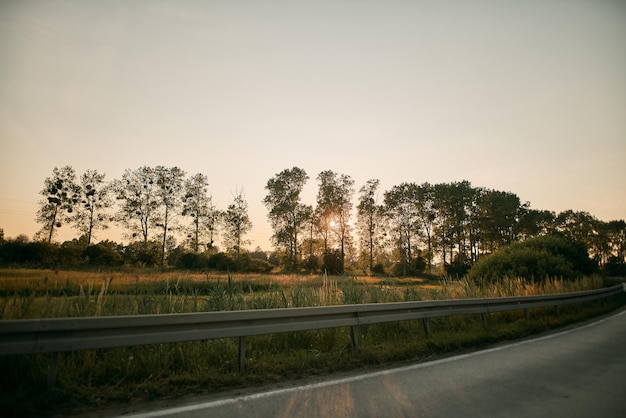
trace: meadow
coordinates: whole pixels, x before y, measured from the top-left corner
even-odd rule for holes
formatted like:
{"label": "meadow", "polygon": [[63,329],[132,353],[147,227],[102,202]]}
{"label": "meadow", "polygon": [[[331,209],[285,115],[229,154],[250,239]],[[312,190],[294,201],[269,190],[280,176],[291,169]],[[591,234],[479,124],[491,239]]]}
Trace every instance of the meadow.
{"label": "meadow", "polygon": [[[230,389],[277,383],[285,380],[426,359],[434,356],[488,345],[499,341],[523,337],[559,327],[616,309],[624,303],[624,297],[607,301],[562,306],[557,317],[552,309],[534,309],[527,320],[521,310],[490,315],[487,328],[483,324],[479,314],[432,319],[428,337],[419,320],[358,327],[359,349],[352,348],[349,329],[339,328],[258,336],[246,338],[246,370],[238,370],[238,340],[229,339],[62,353],[59,357],[57,378],[53,388],[47,388],[47,371],[53,355],[0,356],[1,391],[0,408],[13,416],[50,415],[101,408],[110,405],[196,394],[214,393]],[[359,276],[224,274],[171,271],[82,271],[2,269],[0,273],[0,320],[33,318],[131,315],[275,308],[528,295],[569,292],[599,288],[604,285],[601,277],[589,277],[576,281],[553,279],[532,283],[518,279],[504,280],[481,287],[464,281],[417,278],[380,278]]]}

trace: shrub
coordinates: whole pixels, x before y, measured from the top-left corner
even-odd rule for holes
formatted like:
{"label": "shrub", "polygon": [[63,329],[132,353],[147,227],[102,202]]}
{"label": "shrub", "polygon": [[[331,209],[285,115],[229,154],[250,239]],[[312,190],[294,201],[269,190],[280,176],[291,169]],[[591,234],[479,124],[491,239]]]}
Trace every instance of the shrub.
{"label": "shrub", "polygon": [[336,250],[332,250],[325,253],[323,257],[323,264],[322,269],[326,271],[329,274],[343,274],[344,270],[343,260],[340,251]]}
{"label": "shrub", "polygon": [[211,269],[221,271],[227,271],[232,270],[234,265],[232,257],[227,254],[223,252],[221,252],[210,255],[208,261],[208,268]]}
{"label": "shrub", "polygon": [[515,243],[480,259],[468,272],[468,278],[475,283],[493,282],[506,277],[511,278],[521,278],[531,281],[539,281],[549,277],[560,277],[566,279],[575,279],[585,275],[592,274],[595,270],[593,262],[589,257],[586,248],[583,244],[555,236],[542,236],[529,239],[523,242]]}
{"label": "shrub", "polygon": [[203,269],[207,267],[209,263],[209,259],[206,255],[197,253],[190,252],[186,252],[178,257],[175,264],[176,268],[182,269],[195,270]]}
{"label": "shrub", "polygon": [[385,269],[383,264],[381,263],[377,263],[372,266],[372,271],[370,271],[374,274],[380,275],[384,275],[385,273]]}
{"label": "shrub", "polygon": [[108,241],[104,241],[97,244],[88,246],[84,251],[84,255],[87,259],[89,264],[95,266],[119,266],[124,262],[119,251],[115,248],[116,244]]}
{"label": "shrub", "polygon": [[0,247],[0,265],[6,266],[13,265],[17,265],[35,267],[50,267],[56,265],[58,262],[59,247],[53,244],[39,241],[31,242],[19,239],[5,241]]}

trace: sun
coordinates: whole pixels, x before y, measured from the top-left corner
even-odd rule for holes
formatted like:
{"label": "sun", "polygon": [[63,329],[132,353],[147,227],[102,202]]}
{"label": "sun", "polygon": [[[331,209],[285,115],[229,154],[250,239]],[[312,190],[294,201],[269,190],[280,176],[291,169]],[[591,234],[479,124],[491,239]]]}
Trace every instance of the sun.
{"label": "sun", "polygon": [[331,228],[333,228],[337,225],[335,221],[333,220],[331,220],[329,224]]}

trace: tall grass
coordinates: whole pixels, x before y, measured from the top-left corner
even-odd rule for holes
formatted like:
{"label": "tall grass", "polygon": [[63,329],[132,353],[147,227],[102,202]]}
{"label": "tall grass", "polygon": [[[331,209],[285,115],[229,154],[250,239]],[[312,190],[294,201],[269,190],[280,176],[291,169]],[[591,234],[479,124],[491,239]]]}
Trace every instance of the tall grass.
{"label": "tall grass", "polygon": [[[52,355],[37,355],[0,357],[0,409],[12,416],[62,413],[82,408],[95,408],[115,402],[215,391],[246,385],[253,385],[313,374],[320,374],[404,360],[424,358],[431,355],[540,331],[615,308],[623,299],[614,303],[589,303],[573,308],[564,307],[557,319],[550,310],[538,311],[526,321],[522,312],[507,312],[490,315],[488,328],[483,328],[479,315],[469,315],[434,319],[430,321],[431,333],[427,338],[420,320],[357,327],[359,350],[352,348],[349,329],[341,328],[246,337],[247,368],[242,372],[238,367],[238,340],[227,339],[64,353],[60,355],[57,381],[53,390],[46,390],[46,376]],[[521,280],[506,280],[479,288],[466,281],[443,280],[439,282],[416,279],[373,279],[368,277],[318,276],[226,275],[149,272],[116,273],[45,271],[0,271],[0,316],[2,320],[27,318],[128,315],[250,309],[263,309],[327,305],[526,295],[568,292],[602,287],[602,279],[595,277],[573,282],[554,279],[541,283],[527,283]]]}

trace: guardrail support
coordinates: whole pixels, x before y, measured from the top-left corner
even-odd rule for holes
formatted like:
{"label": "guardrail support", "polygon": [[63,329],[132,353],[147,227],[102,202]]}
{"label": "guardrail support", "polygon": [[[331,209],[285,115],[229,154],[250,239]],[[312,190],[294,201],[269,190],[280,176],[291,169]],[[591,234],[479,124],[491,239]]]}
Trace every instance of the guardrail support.
{"label": "guardrail support", "polygon": [[239,353],[238,358],[239,370],[242,371],[245,369],[246,363],[246,354],[245,356],[246,348],[246,340],[245,336],[243,336],[238,338],[239,342]]}
{"label": "guardrail support", "polygon": [[57,353],[53,353],[51,363],[48,370],[47,387],[48,390],[51,390],[55,384],[57,371],[58,367],[58,363],[61,355],[61,352],[55,352]]}
{"label": "guardrail support", "polygon": [[524,316],[525,320],[529,320],[529,311],[528,309],[524,309]]}
{"label": "guardrail support", "polygon": [[355,349],[358,349],[359,347],[358,334],[357,326],[350,326],[350,335],[352,347]]}
{"label": "guardrail support", "polygon": [[430,336],[430,327],[429,323],[428,318],[423,318],[422,321],[424,330],[427,337]]}
{"label": "guardrail support", "polygon": [[487,328],[488,323],[487,316],[488,314],[483,312],[481,315],[482,324],[484,328]]}

